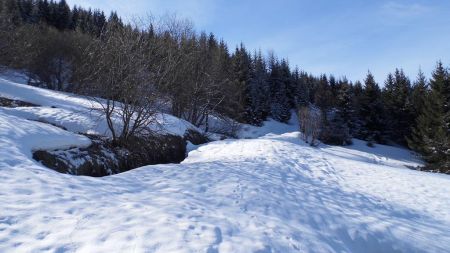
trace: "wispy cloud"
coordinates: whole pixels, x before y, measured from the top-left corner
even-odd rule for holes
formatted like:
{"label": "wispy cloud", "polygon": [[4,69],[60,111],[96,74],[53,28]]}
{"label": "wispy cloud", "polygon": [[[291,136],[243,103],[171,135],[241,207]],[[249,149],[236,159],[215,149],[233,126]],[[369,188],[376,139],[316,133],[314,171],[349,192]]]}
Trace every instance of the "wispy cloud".
{"label": "wispy cloud", "polygon": [[230,50],[243,41],[249,50],[262,49],[264,53],[271,48],[281,57],[288,57],[292,66],[298,65],[305,70],[317,73],[332,73],[337,76],[346,75],[350,80],[363,79],[367,69],[371,70],[380,82],[385,78],[387,73],[398,67],[403,67],[413,78],[421,64],[423,72],[430,73],[437,58],[449,63],[450,38],[449,25],[450,0],[374,0],[370,1],[354,0],[331,1],[327,0],[283,0],[278,2],[271,0],[137,0],[130,1],[118,0],[65,0],[71,5],[75,4],[103,10],[107,13],[115,9],[125,19],[136,17],[145,19],[148,14],[158,16],[175,13],[179,17],[192,19],[197,29],[215,33],[218,38],[224,38],[229,44]]}
{"label": "wispy cloud", "polygon": [[383,15],[392,18],[403,19],[407,18],[411,18],[423,16],[432,12],[433,8],[432,6],[418,3],[407,3],[392,1],[382,4],[381,11]]}

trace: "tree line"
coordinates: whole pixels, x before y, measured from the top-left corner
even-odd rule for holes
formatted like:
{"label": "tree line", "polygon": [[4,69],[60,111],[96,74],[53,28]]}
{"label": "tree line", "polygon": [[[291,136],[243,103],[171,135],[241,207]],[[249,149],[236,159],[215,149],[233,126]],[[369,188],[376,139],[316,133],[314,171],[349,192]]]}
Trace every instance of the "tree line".
{"label": "tree line", "polygon": [[[114,12],[107,17],[102,11],[76,7],[70,8],[64,0],[58,2],[45,0],[3,0],[0,5],[0,65],[26,70],[30,84],[53,89],[100,97],[108,102],[101,110],[106,115],[115,139],[119,143],[144,129],[146,125],[156,121],[156,111],[167,110],[171,113],[209,131],[232,133],[236,128],[234,121],[259,126],[270,117],[281,122],[289,122],[293,110],[298,113],[304,139],[314,145],[319,141],[335,145],[349,145],[352,137],[366,140],[370,146],[375,143],[404,145],[416,151],[423,156],[430,171],[450,172],[450,77],[448,69],[442,62],[438,62],[429,81],[420,70],[416,80],[410,80],[400,68],[387,76],[381,88],[369,71],[363,82],[355,82],[325,74],[315,76],[297,68],[292,68],[287,59],[278,58],[273,52],[265,55],[259,51],[251,52],[242,44],[231,50],[225,42],[216,38],[213,34],[197,33],[189,21],[168,17],[161,19],[152,18],[146,22],[125,22]],[[218,129],[209,121],[213,118],[219,118],[230,124],[227,128]],[[122,124],[119,129],[111,121],[118,108]]]}

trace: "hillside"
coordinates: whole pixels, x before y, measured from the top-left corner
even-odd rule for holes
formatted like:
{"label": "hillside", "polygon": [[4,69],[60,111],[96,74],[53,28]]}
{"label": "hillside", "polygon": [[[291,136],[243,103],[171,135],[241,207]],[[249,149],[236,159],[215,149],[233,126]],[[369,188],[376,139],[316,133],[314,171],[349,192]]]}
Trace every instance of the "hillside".
{"label": "hillside", "polygon": [[[90,146],[90,140],[79,133],[107,133],[104,125],[91,109],[90,100],[73,95],[26,86],[20,78],[9,76],[0,78],[0,96],[38,105],[25,107],[0,108],[0,252],[257,252],[446,252],[450,243],[449,229],[450,225],[450,176],[416,171],[408,168],[422,164],[407,150],[380,145],[370,148],[357,139],[351,147],[337,147],[324,145],[314,148],[300,141],[299,133],[293,131],[296,127],[268,122],[263,128],[246,127],[240,135],[249,139],[217,141],[194,148],[181,164],[147,166],[117,175],[101,178],[79,177],[57,173],[32,159],[32,151],[62,149]],[[182,135],[192,125],[171,115],[161,114],[162,131]],[[53,125],[64,126],[66,130]]]}

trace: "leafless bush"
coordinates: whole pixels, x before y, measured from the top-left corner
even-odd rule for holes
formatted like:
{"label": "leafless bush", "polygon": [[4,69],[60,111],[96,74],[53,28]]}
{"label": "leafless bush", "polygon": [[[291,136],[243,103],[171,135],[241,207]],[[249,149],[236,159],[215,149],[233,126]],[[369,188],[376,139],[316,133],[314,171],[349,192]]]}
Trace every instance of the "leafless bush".
{"label": "leafless bush", "polygon": [[301,131],[302,138],[305,142],[310,144],[312,146],[318,145],[318,139],[320,134],[321,128],[321,123],[322,121],[320,113],[316,112],[310,108],[305,106],[300,108],[298,113],[299,117],[300,133]]}
{"label": "leafless bush", "polygon": [[82,90],[87,94],[99,97],[96,108],[104,115],[114,143],[119,144],[126,144],[129,139],[134,136],[147,133],[149,129],[149,125],[156,122],[156,115],[158,111],[156,107],[156,92],[154,79],[150,70],[150,63],[147,58],[148,46],[149,41],[145,38],[145,33],[137,31],[135,28],[112,25],[106,28],[100,39],[94,41],[86,50],[84,56],[85,62],[77,72]]}

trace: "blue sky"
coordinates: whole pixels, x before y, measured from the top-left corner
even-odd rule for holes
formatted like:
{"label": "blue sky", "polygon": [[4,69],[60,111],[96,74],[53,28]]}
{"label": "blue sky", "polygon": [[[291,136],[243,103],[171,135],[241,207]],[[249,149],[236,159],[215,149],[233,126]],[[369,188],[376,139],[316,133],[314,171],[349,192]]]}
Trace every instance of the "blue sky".
{"label": "blue sky", "polygon": [[102,9],[106,12],[117,10],[120,15],[125,17],[138,16],[144,17],[151,13],[156,16],[175,12],[178,16],[191,19],[199,31],[212,32],[229,43],[231,49],[242,41],[250,50],[261,49],[264,53],[273,49],[278,56],[288,58],[292,66],[298,65],[302,69],[315,74],[331,73],[337,76],[346,76],[352,80],[363,79],[369,68],[381,85],[387,74],[397,67],[402,67],[408,75],[414,78],[420,67],[429,76],[437,60],[442,60],[446,65],[450,65],[450,1],[446,0],[275,0],[138,0],[131,1],[114,0],[67,0],[69,4]]}

